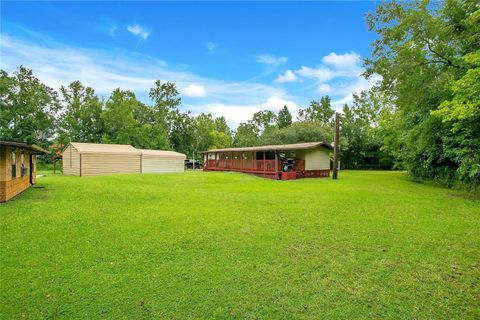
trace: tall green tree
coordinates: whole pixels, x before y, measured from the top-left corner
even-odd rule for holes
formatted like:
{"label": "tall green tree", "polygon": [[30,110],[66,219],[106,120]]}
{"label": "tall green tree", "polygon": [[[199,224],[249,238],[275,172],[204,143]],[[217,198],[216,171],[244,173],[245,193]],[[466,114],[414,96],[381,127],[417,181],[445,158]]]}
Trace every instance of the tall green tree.
{"label": "tall green tree", "polygon": [[211,138],[211,134],[215,129],[215,121],[210,113],[206,114],[203,113],[199,115],[194,119],[195,128],[194,126],[195,132],[192,142],[193,150],[197,155],[201,151],[207,150],[211,147],[212,143]]}
{"label": "tall green tree", "polygon": [[136,99],[135,93],[128,91],[124,91],[116,89],[106,102],[104,111],[102,114],[102,119],[104,123],[104,132],[102,138],[103,143],[129,144],[139,148],[151,148],[152,146],[149,140],[151,133],[151,125],[141,121],[147,118],[145,114],[149,112],[149,108]]}
{"label": "tall green tree", "polygon": [[480,50],[474,53],[468,54],[464,57],[465,62],[471,64],[471,67],[462,78],[451,83],[452,95],[451,99],[443,101],[437,110],[432,111],[433,115],[439,117],[444,123],[450,127],[450,134],[444,139],[445,145],[448,149],[449,154],[459,166],[457,170],[458,179],[472,185],[478,186],[480,179]]}
{"label": "tall green tree", "polygon": [[151,137],[153,143],[153,147],[157,149],[170,149],[169,133],[170,134],[175,121],[178,121],[178,108],[182,102],[175,84],[170,82],[162,83],[159,79],[154,83],[154,87],[150,89],[149,96],[154,104],[152,107],[154,111],[153,113]]}
{"label": "tall green tree", "polygon": [[251,120],[252,125],[253,125],[258,136],[262,137],[261,136],[275,127],[276,123],[277,120],[276,115],[273,111],[267,110],[262,110],[253,114],[253,116]]}
{"label": "tall green tree", "polygon": [[263,140],[265,144],[287,144],[294,143],[318,141],[322,141],[328,143],[332,142],[333,136],[332,137],[333,132],[330,127],[322,126],[317,123],[313,122],[295,122],[289,127],[280,129],[276,128],[264,135]]}
{"label": "tall green tree", "polygon": [[209,137],[210,143],[209,149],[212,149],[227,148],[231,146],[232,140],[231,136],[223,132],[215,130],[214,130],[209,133]]}
{"label": "tall green tree", "polygon": [[279,112],[277,116],[277,127],[280,129],[289,127],[292,123],[292,116],[287,106],[285,104],[284,106]]}
{"label": "tall green tree", "polygon": [[299,120],[304,121],[317,122],[323,125],[331,125],[332,123],[334,112],[333,108],[331,106],[331,99],[328,95],[321,97],[320,101],[311,100],[309,108],[299,110]]}
{"label": "tall green tree", "polygon": [[350,107],[346,103],[343,107],[340,124],[341,128],[340,143],[340,157],[343,169],[360,169],[364,168],[379,169],[386,169],[391,168],[393,164],[390,156],[382,149],[383,137],[383,132],[379,125],[380,117],[384,110],[388,110],[388,105],[381,105],[381,99],[374,95],[379,93],[374,90],[361,92],[360,94],[354,94],[354,101]]}
{"label": "tall green tree", "polygon": [[56,91],[44,84],[33,75],[32,71],[22,66],[21,65],[11,77],[3,70],[0,71],[0,139],[24,141],[37,144],[44,147],[48,147],[54,135],[56,124],[56,118],[61,107]]}
{"label": "tall green tree", "polygon": [[232,131],[228,125],[224,116],[222,116],[215,118],[214,123],[215,128],[210,134],[210,149],[221,148],[226,148],[232,146]]}
{"label": "tall green tree", "polygon": [[462,96],[476,105],[471,95],[465,95],[456,89],[462,81],[466,81],[467,91],[473,88],[468,79],[476,75],[469,70],[476,68],[467,59],[480,49],[479,32],[479,11],[478,2],[469,0],[461,1],[448,0],[444,2],[385,2],[379,5],[375,13],[370,14],[367,19],[370,29],[379,35],[373,44],[372,58],[366,60],[367,71],[365,75],[379,74],[382,78],[380,89],[393,102],[395,109],[381,122],[386,125],[384,147],[394,154],[398,163],[406,168],[410,175],[417,179],[435,179],[450,186],[457,181],[478,185],[477,167],[473,163],[477,160],[469,155],[479,154],[476,116],[470,117],[464,124],[467,128],[460,134],[454,132],[454,122],[448,120],[451,113],[455,113],[454,101]]}
{"label": "tall green tree", "polygon": [[240,147],[255,146],[260,144],[260,140],[257,129],[254,124],[250,121],[244,123],[240,123],[235,133],[233,143],[235,147]]}
{"label": "tall green tree", "polygon": [[231,136],[232,134],[231,130],[226,121],[226,119],[224,116],[220,116],[220,117],[215,118],[214,123],[215,129],[216,131],[225,133],[227,135]]}
{"label": "tall green tree", "polygon": [[101,141],[103,130],[103,124],[101,116],[103,103],[95,94],[94,90],[90,87],[83,86],[80,81],[74,81],[66,87],[62,86],[60,90],[63,96],[64,112],[60,120],[59,140],[64,143],[69,141],[84,142],[90,142],[97,143]]}
{"label": "tall green tree", "polygon": [[186,154],[189,158],[196,150],[196,146],[194,145],[196,130],[196,124],[195,119],[189,112],[185,113],[177,111],[171,112],[170,117],[170,128],[169,139],[173,150]]}

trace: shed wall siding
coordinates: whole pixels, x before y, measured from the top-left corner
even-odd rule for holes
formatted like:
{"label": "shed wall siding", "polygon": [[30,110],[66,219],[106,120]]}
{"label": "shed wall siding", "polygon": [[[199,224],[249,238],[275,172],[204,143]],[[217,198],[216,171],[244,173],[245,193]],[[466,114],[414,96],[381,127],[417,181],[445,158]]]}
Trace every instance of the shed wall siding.
{"label": "shed wall siding", "polygon": [[[0,150],[1,161],[0,162],[0,168],[2,173],[0,176],[0,202],[5,202],[27,189],[30,185],[30,153],[28,150],[22,150],[21,148],[15,148],[2,146]],[[12,178],[12,150],[16,150],[15,154],[16,164],[16,177]],[[22,177],[22,169],[21,154],[23,152],[23,166],[25,169],[24,175]]]}
{"label": "shed wall siding", "polygon": [[142,158],[142,173],[155,173],[178,172],[184,172],[184,160],[168,159],[163,159],[159,157],[143,155]]}
{"label": "shed wall siding", "polygon": [[5,181],[9,180],[11,168],[9,163],[7,162],[8,160],[7,159],[10,154],[9,153],[7,154],[8,147],[4,146],[0,146],[0,181]]}
{"label": "shed wall siding", "polygon": [[63,157],[63,162],[62,169],[63,175],[68,175],[79,176],[80,174],[80,155],[78,151],[70,145],[64,151],[62,155]]}
{"label": "shed wall siding", "polygon": [[105,174],[126,173],[140,173],[140,155],[109,154],[82,154],[81,163],[82,168],[81,173],[82,176],[89,176]]}
{"label": "shed wall siding", "polygon": [[321,148],[309,150],[305,150],[305,170],[324,170],[330,168],[330,151],[326,148]]}

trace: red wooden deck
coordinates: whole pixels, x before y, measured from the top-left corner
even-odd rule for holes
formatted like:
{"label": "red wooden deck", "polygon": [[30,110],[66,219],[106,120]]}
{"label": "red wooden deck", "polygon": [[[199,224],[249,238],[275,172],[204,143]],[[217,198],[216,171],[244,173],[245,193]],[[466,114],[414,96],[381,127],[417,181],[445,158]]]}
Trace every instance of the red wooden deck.
{"label": "red wooden deck", "polygon": [[[281,162],[274,160],[263,160],[241,159],[221,159],[219,160],[207,160],[204,164],[203,169],[206,171],[231,171],[248,173],[275,179],[281,179]],[[319,177],[329,177],[329,170],[305,170],[305,160],[295,160],[293,170],[296,174],[296,178]],[[290,178],[291,180],[291,173]]]}

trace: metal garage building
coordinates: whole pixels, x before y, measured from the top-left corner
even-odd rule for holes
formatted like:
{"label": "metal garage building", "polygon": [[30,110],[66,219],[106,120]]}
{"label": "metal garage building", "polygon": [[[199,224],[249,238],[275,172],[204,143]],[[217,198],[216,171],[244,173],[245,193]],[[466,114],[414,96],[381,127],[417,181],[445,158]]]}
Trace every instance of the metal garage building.
{"label": "metal garage building", "polygon": [[140,173],[141,157],[141,151],[129,145],[104,144],[82,143],[72,142],[63,150],[63,175],[86,176],[119,173]]}
{"label": "metal garage building", "polygon": [[152,150],[140,149],[141,153],[142,162],[141,171],[143,173],[154,173],[177,172],[184,172],[184,162],[187,155],[172,151]]}
{"label": "metal garage building", "polygon": [[171,151],[149,150],[143,150],[137,149],[130,145],[106,144],[83,143],[71,142],[64,150],[62,154],[63,162],[63,175],[88,176],[107,174],[141,173],[180,172],[184,172],[184,165],[185,155]]}

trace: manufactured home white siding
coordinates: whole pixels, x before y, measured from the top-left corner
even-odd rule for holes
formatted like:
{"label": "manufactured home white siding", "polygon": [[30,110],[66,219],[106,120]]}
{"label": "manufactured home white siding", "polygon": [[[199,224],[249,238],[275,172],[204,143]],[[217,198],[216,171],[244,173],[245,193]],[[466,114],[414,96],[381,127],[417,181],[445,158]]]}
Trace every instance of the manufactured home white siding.
{"label": "manufactured home white siding", "polygon": [[315,149],[305,150],[305,170],[323,170],[330,169],[330,150],[324,147],[320,147]]}

